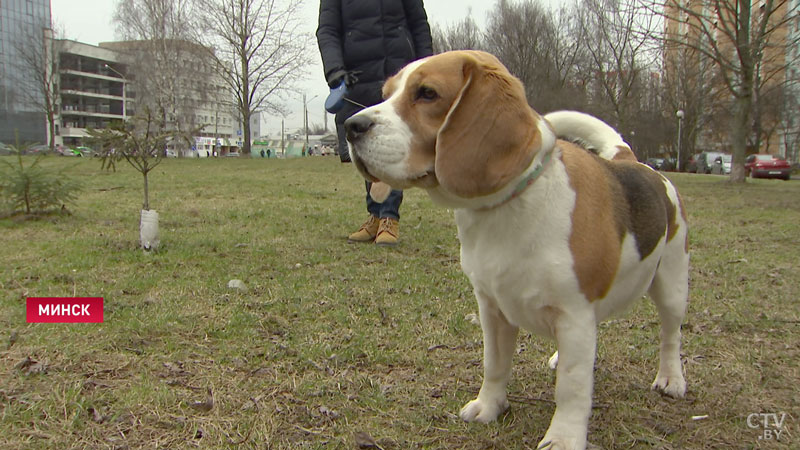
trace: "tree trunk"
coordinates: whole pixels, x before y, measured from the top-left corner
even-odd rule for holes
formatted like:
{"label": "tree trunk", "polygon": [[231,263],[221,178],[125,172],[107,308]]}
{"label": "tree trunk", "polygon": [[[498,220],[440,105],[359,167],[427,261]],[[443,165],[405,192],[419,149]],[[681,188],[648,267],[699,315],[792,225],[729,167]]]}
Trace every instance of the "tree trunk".
{"label": "tree trunk", "polygon": [[[251,74],[249,68],[248,47],[248,43],[252,37],[244,36],[241,42],[241,48],[239,54],[241,58],[241,83],[242,89],[240,95],[242,100],[241,105],[242,107],[240,112],[242,119],[243,132],[242,141],[243,141],[242,154],[246,155],[250,155],[250,120],[252,112],[251,109],[252,106],[251,101],[252,97],[251,88]],[[250,10],[242,12],[249,15]]]}
{"label": "tree trunk", "polygon": [[251,139],[250,128],[251,130],[250,119],[251,118],[250,114],[247,114],[247,117],[243,117],[243,143],[242,154],[249,155],[251,151]]}
{"label": "tree trunk", "polygon": [[731,168],[730,181],[734,183],[743,183],[745,180],[745,173],[744,164],[746,155],[747,135],[750,129],[749,125],[750,113],[752,98],[749,91],[743,95],[736,97],[735,102],[734,120],[732,124],[732,164]]}
{"label": "tree trunk", "polygon": [[48,118],[49,134],[50,138],[48,143],[51,154],[55,149],[55,118],[52,110],[48,112]]}
{"label": "tree trunk", "polygon": [[143,174],[144,190],[144,197],[143,210],[149,210],[149,191],[148,176],[148,172],[144,170]]}
{"label": "tree trunk", "polygon": [[744,0],[739,3],[738,19],[739,23],[736,35],[736,43],[740,67],[738,75],[739,79],[739,92],[735,93],[734,112],[734,120],[732,134],[733,140],[732,144],[733,150],[730,180],[733,183],[744,183],[745,179],[744,162],[746,156],[747,138],[751,130],[750,121],[753,103],[753,85],[755,74],[755,66],[751,44],[750,28],[751,12],[751,2]]}

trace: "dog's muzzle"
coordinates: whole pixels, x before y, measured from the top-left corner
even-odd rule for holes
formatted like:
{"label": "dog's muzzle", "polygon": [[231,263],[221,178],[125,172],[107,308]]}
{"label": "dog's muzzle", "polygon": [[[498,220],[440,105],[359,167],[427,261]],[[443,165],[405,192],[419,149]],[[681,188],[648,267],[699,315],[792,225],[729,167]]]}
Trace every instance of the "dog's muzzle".
{"label": "dog's muzzle", "polygon": [[375,176],[370,173],[359,154],[358,155],[359,143],[366,134],[375,124],[372,120],[365,116],[361,115],[356,115],[347,119],[344,123],[346,138],[350,144],[351,154],[351,158],[359,172],[368,180],[374,182],[379,180]]}

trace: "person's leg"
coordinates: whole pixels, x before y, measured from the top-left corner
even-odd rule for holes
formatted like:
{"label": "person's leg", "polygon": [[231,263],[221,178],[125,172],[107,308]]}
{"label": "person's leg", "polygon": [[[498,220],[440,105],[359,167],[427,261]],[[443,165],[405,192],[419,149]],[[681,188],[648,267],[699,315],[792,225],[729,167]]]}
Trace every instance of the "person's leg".
{"label": "person's leg", "polygon": [[372,183],[368,181],[365,181],[366,195],[366,201],[367,211],[373,216],[379,218],[383,218],[382,214],[383,210],[383,204],[377,202],[371,197],[370,192],[371,187]]}
{"label": "person's leg", "polygon": [[393,189],[385,201],[379,204],[378,208],[379,212],[378,216],[382,219],[389,218],[399,221],[400,216],[399,209],[403,199],[403,191]]}
{"label": "person's leg", "polygon": [[392,190],[387,198],[383,203],[377,204],[378,208],[378,214],[380,218],[380,223],[375,240],[375,244],[383,246],[393,246],[397,244],[399,237],[399,210],[403,197],[403,190]]}
{"label": "person's leg", "polygon": [[[348,236],[348,242],[355,243],[362,243],[373,242],[378,232],[379,224],[379,205],[370,198],[369,193],[370,184],[365,181],[366,189],[366,203],[369,216],[367,220],[361,225],[359,229]],[[342,163],[347,163],[351,162],[343,125],[337,120],[336,124],[338,139],[338,152]]]}
{"label": "person's leg", "polygon": [[345,132],[343,123],[336,122],[336,127],[337,131],[338,143],[337,153],[339,154],[340,160],[343,163],[350,163],[351,161],[347,144]]}

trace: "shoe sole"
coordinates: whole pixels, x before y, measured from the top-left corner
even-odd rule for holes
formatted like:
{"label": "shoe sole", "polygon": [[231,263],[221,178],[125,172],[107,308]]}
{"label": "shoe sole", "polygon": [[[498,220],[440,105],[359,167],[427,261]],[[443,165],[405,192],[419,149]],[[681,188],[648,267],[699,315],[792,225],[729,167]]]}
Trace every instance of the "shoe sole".
{"label": "shoe sole", "polygon": [[347,243],[350,244],[362,244],[373,243],[374,241],[374,237],[373,239],[367,240],[357,240],[347,239]]}

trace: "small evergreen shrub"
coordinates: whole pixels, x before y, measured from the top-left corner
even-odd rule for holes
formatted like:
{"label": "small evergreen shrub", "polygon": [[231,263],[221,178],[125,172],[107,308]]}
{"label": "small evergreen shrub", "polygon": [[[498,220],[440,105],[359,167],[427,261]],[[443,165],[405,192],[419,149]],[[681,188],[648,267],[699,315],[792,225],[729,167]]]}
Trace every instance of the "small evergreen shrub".
{"label": "small evergreen shrub", "polygon": [[11,161],[5,160],[0,160],[0,218],[20,213],[28,215],[44,213],[60,209],[66,204],[74,201],[81,187],[79,183],[67,176],[63,172],[45,168],[40,165],[43,155],[35,157],[32,163],[26,165],[23,156],[23,146],[10,146],[16,155]]}

